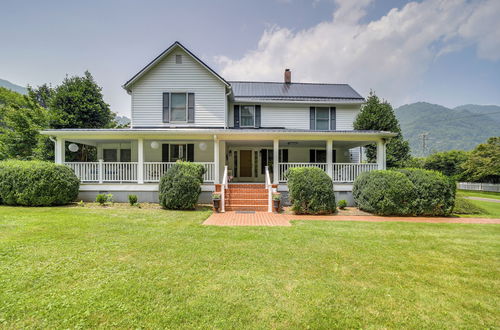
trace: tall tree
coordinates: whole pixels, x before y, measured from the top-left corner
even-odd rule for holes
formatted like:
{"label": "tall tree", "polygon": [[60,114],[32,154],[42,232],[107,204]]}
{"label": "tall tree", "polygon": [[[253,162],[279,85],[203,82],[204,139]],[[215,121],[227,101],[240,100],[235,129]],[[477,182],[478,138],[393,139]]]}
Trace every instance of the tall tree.
{"label": "tall tree", "polygon": [[462,166],[464,170],[463,176],[466,180],[476,182],[487,182],[500,183],[500,137],[490,137],[486,143],[480,144],[472,151],[470,153],[469,157]]}
{"label": "tall tree", "polygon": [[36,102],[41,106],[44,108],[48,108],[50,104],[51,99],[54,93],[54,89],[49,85],[47,84],[43,84],[35,88],[31,87],[33,86],[28,85],[28,94],[29,98]]}
{"label": "tall tree", "polygon": [[[390,139],[386,146],[386,157],[387,167],[401,167],[410,157],[410,150],[408,142],[403,139],[399,123],[394,113],[392,106],[386,101],[381,101],[376,94],[372,91],[369,96],[365,105],[363,106],[354,123],[355,130],[370,130],[389,131],[398,135]],[[370,162],[376,161],[376,144],[371,144],[366,146],[366,151],[367,157]]]}
{"label": "tall tree", "polygon": [[50,100],[49,108],[53,115],[51,126],[53,128],[105,128],[113,126],[115,114],[110,110],[109,105],[103,101],[102,88],[98,86],[90,72],[86,71],[83,77],[76,76],[70,77],[66,77],[61,85],[56,87]]}
{"label": "tall tree", "polygon": [[0,92],[0,159],[14,158],[23,159],[33,159],[35,151],[41,137],[39,131],[47,127],[48,121],[48,115],[47,110],[40,106],[28,97],[12,91],[8,91],[1,89]]}

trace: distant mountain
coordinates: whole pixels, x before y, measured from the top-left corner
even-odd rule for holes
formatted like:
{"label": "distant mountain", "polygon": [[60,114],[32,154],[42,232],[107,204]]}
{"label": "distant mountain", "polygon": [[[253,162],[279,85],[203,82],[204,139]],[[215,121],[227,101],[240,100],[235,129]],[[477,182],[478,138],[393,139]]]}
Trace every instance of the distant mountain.
{"label": "distant mountain", "polygon": [[[433,152],[457,149],[462,150],[471,150],[478,144],[484,142],[488,137],[500,135],[500,106],[464,105],[451,109],[440,105],[423,102],[416,103],[405,105],[395,109],[395,113],[400,123],[404,138],[409,140],[413,156],[420,156],[427,155]],[[422,133],[428,133],[426,140],[426,149],[424,153]],[[494,114],[488,114],[493,112],[499,112]]]}
{"label": "distant mountain", "polygon": [[115,122],[119,125],[122,126],[126,126],[130,124],[130,120],[129,118],[125,116],[121,116],[117,115],[115,118]]}
{"label": "distant mountain", "polygon": [[489,117],[499,122],[500,124],[500,106],[494,105],[480,105],[469,104],[465,105],[462,105],[454,108],[454,110],[466,110],[472,113],[484,115],[485,113]]}
{"label": "distant mountain", "polygon": [[12,83],[6,80],[0,79],[0,87],[4,87],[13,91],[23,94],[27,94],[27,90],[26,88]]}

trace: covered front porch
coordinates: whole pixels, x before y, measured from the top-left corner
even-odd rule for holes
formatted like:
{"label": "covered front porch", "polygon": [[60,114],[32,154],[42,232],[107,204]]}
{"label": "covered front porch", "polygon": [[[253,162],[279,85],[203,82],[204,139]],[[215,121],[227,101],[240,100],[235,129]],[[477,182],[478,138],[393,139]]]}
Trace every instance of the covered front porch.
{"label": "covered front porch", "polygon": [[[358,131],[344,132],[299,132],[283,130],[236,130],[232,129],[208,130],[197,129],[157,130],[116,129],[112,130],[63,130],[45,131],[44,134],[55,136],[55,163],[65,164],[74,170],[83,184],[126,184],[157,184],[163,175],[178,160],[189,161],[202,164],[205,169],[204,185],[222,184],[225,166],[230,182],[265,182],[264,167],[268,167],[272,184],[287,184],[286,172],[291,167],[317,167],[325,171],[332,179],[333,183],[352,183],[360,173],[377,169],[385,169],[385,142],[393,133],[381,132],[362,132]],[[65,158],[76,147],[70,144],[88,145],[96,148],[96,155],[92,161],[70,161]],[[363,157],[362,147],[372,143],[377,144],[377,163],[367,163]]]}

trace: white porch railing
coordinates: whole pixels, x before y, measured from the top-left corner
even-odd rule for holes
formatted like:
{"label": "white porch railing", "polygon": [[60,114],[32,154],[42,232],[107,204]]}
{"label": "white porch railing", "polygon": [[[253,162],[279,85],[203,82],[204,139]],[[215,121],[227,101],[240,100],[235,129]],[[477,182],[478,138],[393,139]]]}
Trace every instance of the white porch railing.
{"label": "white porch railing", "polygon": [[378,169],[377,164],[375,163],[332,163],[332,182],[354,182],[358,175],[362,173]]}
{"label": "white porch railing", "polygon": [[137,166],[138,166],[136,162],[102,162],[102,181],[109,182],[133,182],[137,181]]}
{"label": "white porch railing", "polygon": [[[138,182],[138,162],[65,162],[66,165],[73,169],[78,178],[83,182]],[[161,162],[144,162],[144,182],[158,182],[163,175],[175,163],[171,162],[167,163]],[[215,174],[215,165],[211,162],[201,162],[205,169],[204,182],[214,182]]]}
{"label": "white porch railing", "polygon": [[318,167],[325,171],[326,173],[327,167],[327,163],[279,163],[279,181],[281,182],[285,182],[287,181],[286,177],[286,173],[288,169],[298,167]]}
{"label": "white porch railing", "polygon": [[[358,175],[364,172],[375,170],[378,168],[376,163],[332,163],[332,171],[331,176],[333,182],[340,183],[340,182],[345,183],[354,182],[354,181]],[[327,163],[279,163],[279,182],[286,182],[286,171],[291,168],[300,167],[316,167],[320,168],[326,172],[328,172],[328,168]]]}
{"label": "white porch railing", "polygon": [[81,182],[99,182],[100,178],[100,167],[99,162],[66,162],[65,165],[69,166],[75,173],[78,178],[79,178]]}

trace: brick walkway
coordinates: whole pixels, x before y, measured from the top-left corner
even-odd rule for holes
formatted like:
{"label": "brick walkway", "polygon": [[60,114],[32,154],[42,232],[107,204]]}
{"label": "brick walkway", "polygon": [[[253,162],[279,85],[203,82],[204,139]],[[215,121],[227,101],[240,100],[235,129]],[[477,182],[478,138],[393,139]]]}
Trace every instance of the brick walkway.
{"label": "brick walkway", "polygon": [[298,220],[343,221],[385,222],[409,222],[432,223],[461,223],[484,224],[500,224],[500,219],[476,218],[428,217],[393,217],[371,216],[341,216],[339,215],[327,216],[295,215],[287,214],[277,214],[265,212],[245,213],[239,213],[231,211],[224,213],[214,213],[202,224],[206,225],[227,226],[291,226],[290,221]]}

